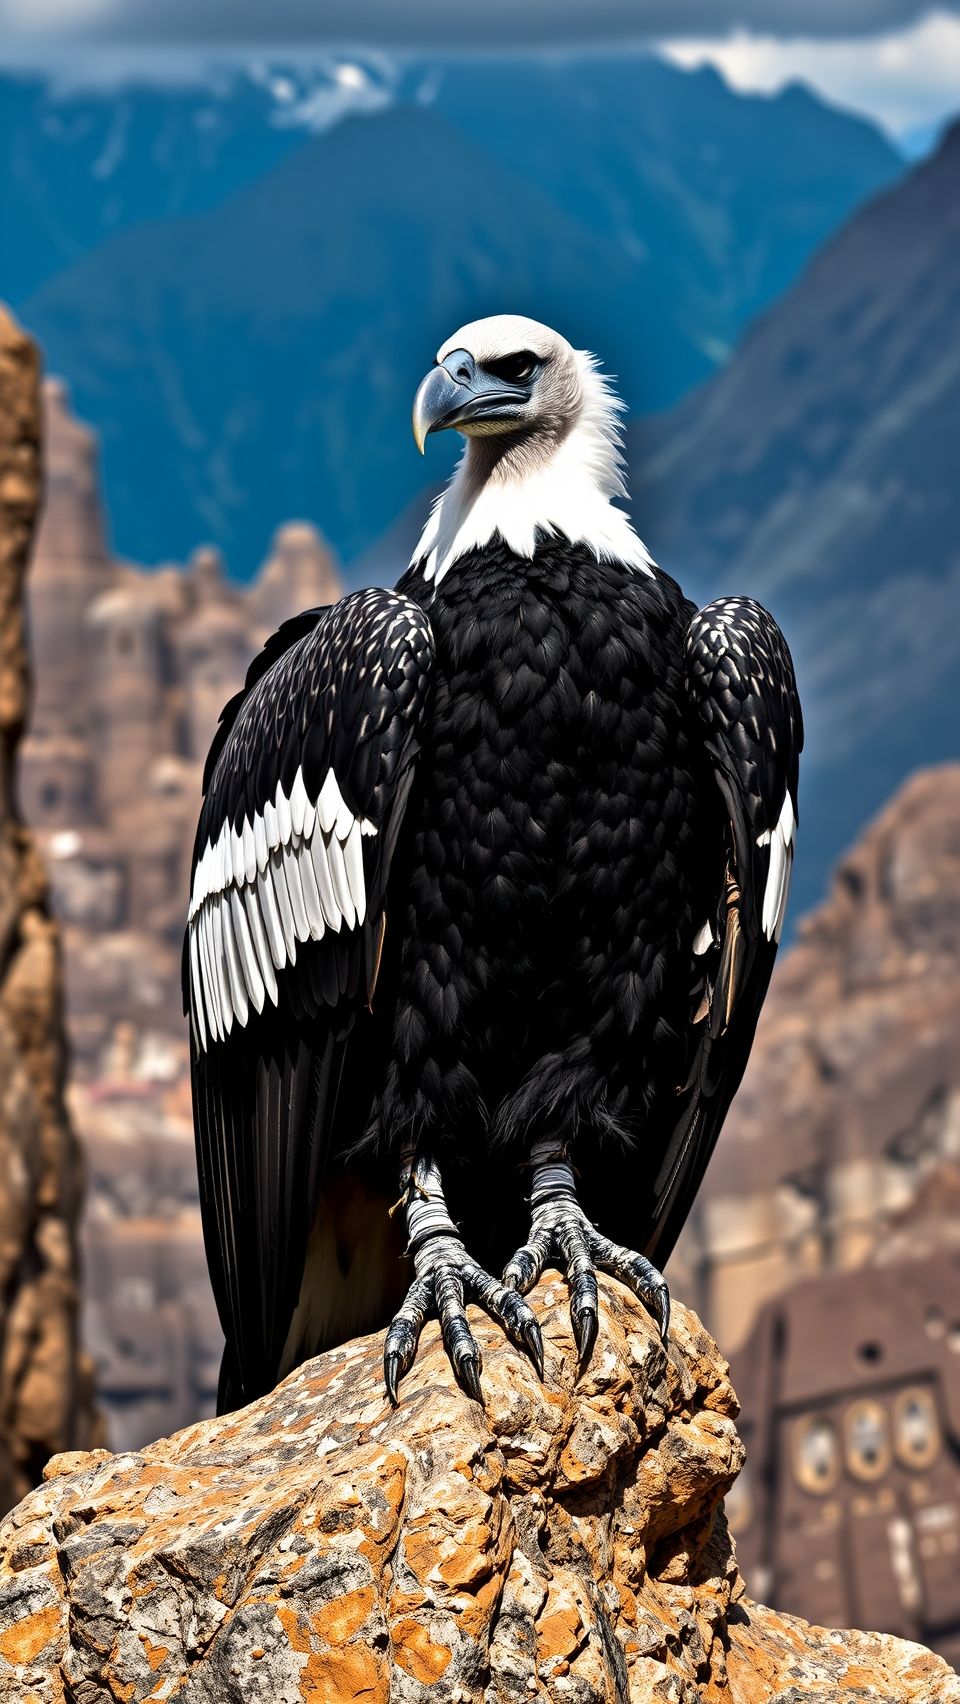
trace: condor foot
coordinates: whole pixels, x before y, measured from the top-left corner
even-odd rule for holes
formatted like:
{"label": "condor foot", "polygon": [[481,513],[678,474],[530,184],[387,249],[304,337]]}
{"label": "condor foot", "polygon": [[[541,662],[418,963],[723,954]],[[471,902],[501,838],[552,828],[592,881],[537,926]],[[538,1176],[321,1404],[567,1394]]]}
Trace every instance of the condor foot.
{"label": "condor foot", "polygon": [[384,1378],[389,1399],[396,1405],[400,1380],[413,1364],[422,1331],[428,1317],[438,1317],[444,1346],[458,1382],[474,1400],[482,1401],[480,1375],[483,1358],[466,1320],[466,1303],[475,1301],[501,1327],[516,1347],[527,1353],[542,1377],[543,1349],[540,1329],[532,1310],[517,1291],[498,1281],[471,1259],[448,1216],[436,1167],[429,1164],[413,1167],[405,1174],[406,1211],[415,1276],[404,1302],[387,1331],[384,1353]]}
{"label": "condor foot", "polygon": [[470,1330],[465,1313],[466,1302],[476,1302],[495,1320],[515,1345],[528,1354],[542,1377],[543,1369],[542,1335],[534,1314],[520,1294],[497,1281],[470,1258],[460,1240],[445,1235],[432,1238],[415,1257],[417,1274],[404,1302],[388,1330],[384,1354],[384,1377],[390,1401],[397,1404],[399,1379],[412,1367],[423,1326],[431,1315],[438,1317],[444,1346],[458,1381],[471,1397],[482,1402],[480,1379],[482,1361],[480,1349]]}
{"label": "condor foot", "polygon": [[588,1366],[598,1333],[598,1270],[614,1275],[641,1300],[656,1322],[661,1339],[666,1342],[670,1316],[670,1295],[664,1277],[645,1257],[607,1239],[589,1221],[576,1199],[574,1177],[568,1162],[553,1153],[538,1164],[535,1149],[531,1228],[527,1242],[510,1258],[503,1275],[504,1285],[523,1296],[537,1281],[548,1263],[557,1263],[565,1273],[571,1291],[570,1314],[581,1374]]}

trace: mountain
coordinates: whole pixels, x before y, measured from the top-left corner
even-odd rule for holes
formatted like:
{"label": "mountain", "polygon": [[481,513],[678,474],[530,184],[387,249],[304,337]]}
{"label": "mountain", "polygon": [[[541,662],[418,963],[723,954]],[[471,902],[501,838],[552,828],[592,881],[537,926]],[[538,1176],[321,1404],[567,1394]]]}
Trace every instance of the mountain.
{"label": "mountain", "polygon": [[[659,310],[678,320],[684,337],[648,340],[639,391],[631,399],[637,408],[658,408],[724,362],[755,313],[791,284],[814,249],[861,201],[902,172],[902,162],[874,126],[832,108],[798,83],[773,96],[735,93],[711,66],[684,73],[654,56],[627,56],[626,60],[547,60],[533,76],[523,62],[505,61],[480,74],[447,74],[438,83],[434,105],[502,162],[516,166],[613,248],[624,249],[659,279]],[[616,327],[621,346],[627,350],[637,327]],[[497,121],[491,124],[490,88],[495,77]]]}
{"label": "mountain", "polygon": [[[147,560],[184,554],[199,534],[221,540],[233,568],[243,576],[275,517],[297,512],[323,518],[325,532],[350,553],[381,531],[424,474],[409,431],[410,400],[444,330],[464,319],[514,306],[568,322],[585,342],[600,331],[597,280],[619,302],[637,293],[637,268],[623,255],[612,253],[521,178],[499,167],[441,117],[427,110],[397,108],[370,118],[352,119],[301,147],[255,184],[210,213],[141,226],[112,239],[35,295],[26,313],[56,371],[69,372],[77,405],[96,421],[102,436],[107,493],[117,542],[122,551]],[[451,464],[455,446],[444,440],[429,469]]]}
{"label": "mountain", "polygon": [[198,211],[213,205],[261,174],[302,141],[300,133],[272,125],[273,105],[269,90],[245,80],[198,89],[144,87],[113,92],[91,90],[57,94],[41,78],[0,74],[0,145],[5,166],[0,181],[0,274],[4,296],[17,307],[45,282],[108,237],[142,220]]}
{"label": "mountain", "polygon": [[108,499],[119,549],[147,561],[185,553],[200,535],[215,538],[241,576],[250,573],[279,514],[310,514],[348,560],[366,550],[407,505],[451,466],[451,446],[432,447],[428,469],[416,461],[408,433],[409,398],[440,337],[468,317],[505,308],[553,320],[578,341],[601,350],[634,411],[666,407],[724,358],[748,319],[790,281],[812,250],[863,198],[898,176],[903,163],[878,132],[794,89],[770,100],[737,96],[712,72],[687,73],[646,58],[613,61],[423,64],[381,81],[358,113],[319,133],[315,93],[259,119],[279,153],[256,172],[239,145],[251,128],[224,95],[224,144],[192,190],[192,212],[171,215],[169,182],[139,139],[124,169],[148,182],[135,223],[128,191],[118,231],[32,289],[21,311],[42,340],[50,365],[69,379],[79,410],[102,431]]}
{"label": "mountain", "polygon": [[260,176],[301,143],[306,132],[327,128],[350,111],[373,111],[394,99],[397,72],[378,55],[345,63],[340,55],[299,62],[194,63],[189,79],[147,82],[141,73],[112,87],[104,66],[99,84],[80,60],[71,85],[28,74],[0,73],[0,149],[5,166],[0,181],[0,256],[3,294],[15,304],[110,235],[146,220],[203,211]]}
{"label": "mountain", "polygon": [[808,903],[821,887],[825,866],[912,767],[957,754],[956,676],[960,658],[960,500],[956,448],[960,401],[960,130],[956,126],[933,158],[863,209],[817,257],[799,282],[750,332],[726,369],[667,416],[634,429],[631,446],[636,514],[656,556],[700,592],[739,591],[756,595],[775,611],[794,649],[808,720],[804,856],[798,859],[799,903]]}

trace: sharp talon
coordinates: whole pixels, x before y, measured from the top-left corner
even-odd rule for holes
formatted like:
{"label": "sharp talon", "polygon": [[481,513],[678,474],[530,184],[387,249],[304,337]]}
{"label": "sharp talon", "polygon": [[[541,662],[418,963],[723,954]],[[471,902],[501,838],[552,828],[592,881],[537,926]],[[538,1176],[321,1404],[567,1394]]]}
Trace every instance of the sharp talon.
{"label": "sharp talon", "polygon": [[652,1310],[659,1329],[659,1333],[662,1343],[666,1346],[668,1340],[671,1310],[671,1299],[668,1291],[665,1287],[662,1292],[655,1293]]}
{"label": "sharp talon", "polygon": [[400,1374],[400,1356],[395,1352],[385,1352],[384,1359],[384,1379],[388,1397],[390,1402],[395,1408],[398,1404],[398,1386]]}
{"label": "sharp talon", "polygon": [[592,1309],[586,1309],[581,1312],[571,1316],[578,1355],[578,1377],[584,1373],[589,1364],[598,1335],[598,1314]]}
{"label": "sharp talon", "polygon": [[410,1368],[414,1359],[419,1339],[419,1332],[414,1330],[407,1320],[401,1318],[394,1321],[387,1334],[384,1351],[384,1380],[391,1403],[396,1406],[398,1399],[398,1383]]}
{"label": "sharp talon", "polygon": [[482,1405],[483,1400],[480,1376],[480,1364],[479,1351],[477,1354],[464,1357],[457,1369],[458,1375],[463,1386],[471,1398]]}
{"label": "sharp talon", "polygon": [[522,1329],[522,1338],[527,1351],[541,1380],[544,1376],[544,1353],[542,1335],[537,1319],[531,1318]]}

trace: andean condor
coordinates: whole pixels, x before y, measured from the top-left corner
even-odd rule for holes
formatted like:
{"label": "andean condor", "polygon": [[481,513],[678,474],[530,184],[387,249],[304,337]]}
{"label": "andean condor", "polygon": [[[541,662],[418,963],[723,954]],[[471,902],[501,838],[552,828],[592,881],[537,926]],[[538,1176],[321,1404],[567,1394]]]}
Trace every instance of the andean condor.
{"label": "andean condor", "polygon": [[615,1274],[641,1297],[666,1333],[670,1297],[660,1273],[689,1211],[747,1060],[783,923],[796,829],[801,716],[789,652],[771,615],[747,597],[720,598],[698,611],[651,558],[616,500],[624,495],[617,402],[594,360],[536,321],[502,315],[465,326],[444,344],[414,400],[414,438],[456,427],[467,447],[395,591],[368,588],[286,622],[251,666],[243,691],[227,705],[207,761],[184,957],[202,1212],[209,1265],[225,1338],[219,1410],[256,1398],[307,1356],[388,1322],[384,1378],[394,1401],[426,1317],[436,1312],[459,1381],[479,1397],[480,1356],[464,1312],[475,1301],[542,1367],[541,1333],[525,1295],[549,1261],[565,1269],[581,1365],[597,1335],[597,1269]]}

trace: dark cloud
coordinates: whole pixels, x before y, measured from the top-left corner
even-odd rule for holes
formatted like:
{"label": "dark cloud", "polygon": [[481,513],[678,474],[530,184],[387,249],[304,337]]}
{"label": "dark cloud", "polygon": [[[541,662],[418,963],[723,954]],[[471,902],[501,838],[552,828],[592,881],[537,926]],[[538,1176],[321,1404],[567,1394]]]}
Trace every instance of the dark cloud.
{"label": "dark cloud", "polygon": [[[0,0],[0,26],[39,38],[96,42],[219,45],[299,43],[306,45],[352,44],[391,47],[497,48],[526,45],[577,45],[664,36],[717,35],[735,27],[784,36],[846,37],[879,33],[905,26],[931,8],[921,0],[474,0],[337,0],[161,0],[49,0],[39,9],[25,0]],[[946,9],[958,10],[960,0],[950,0]]]}

